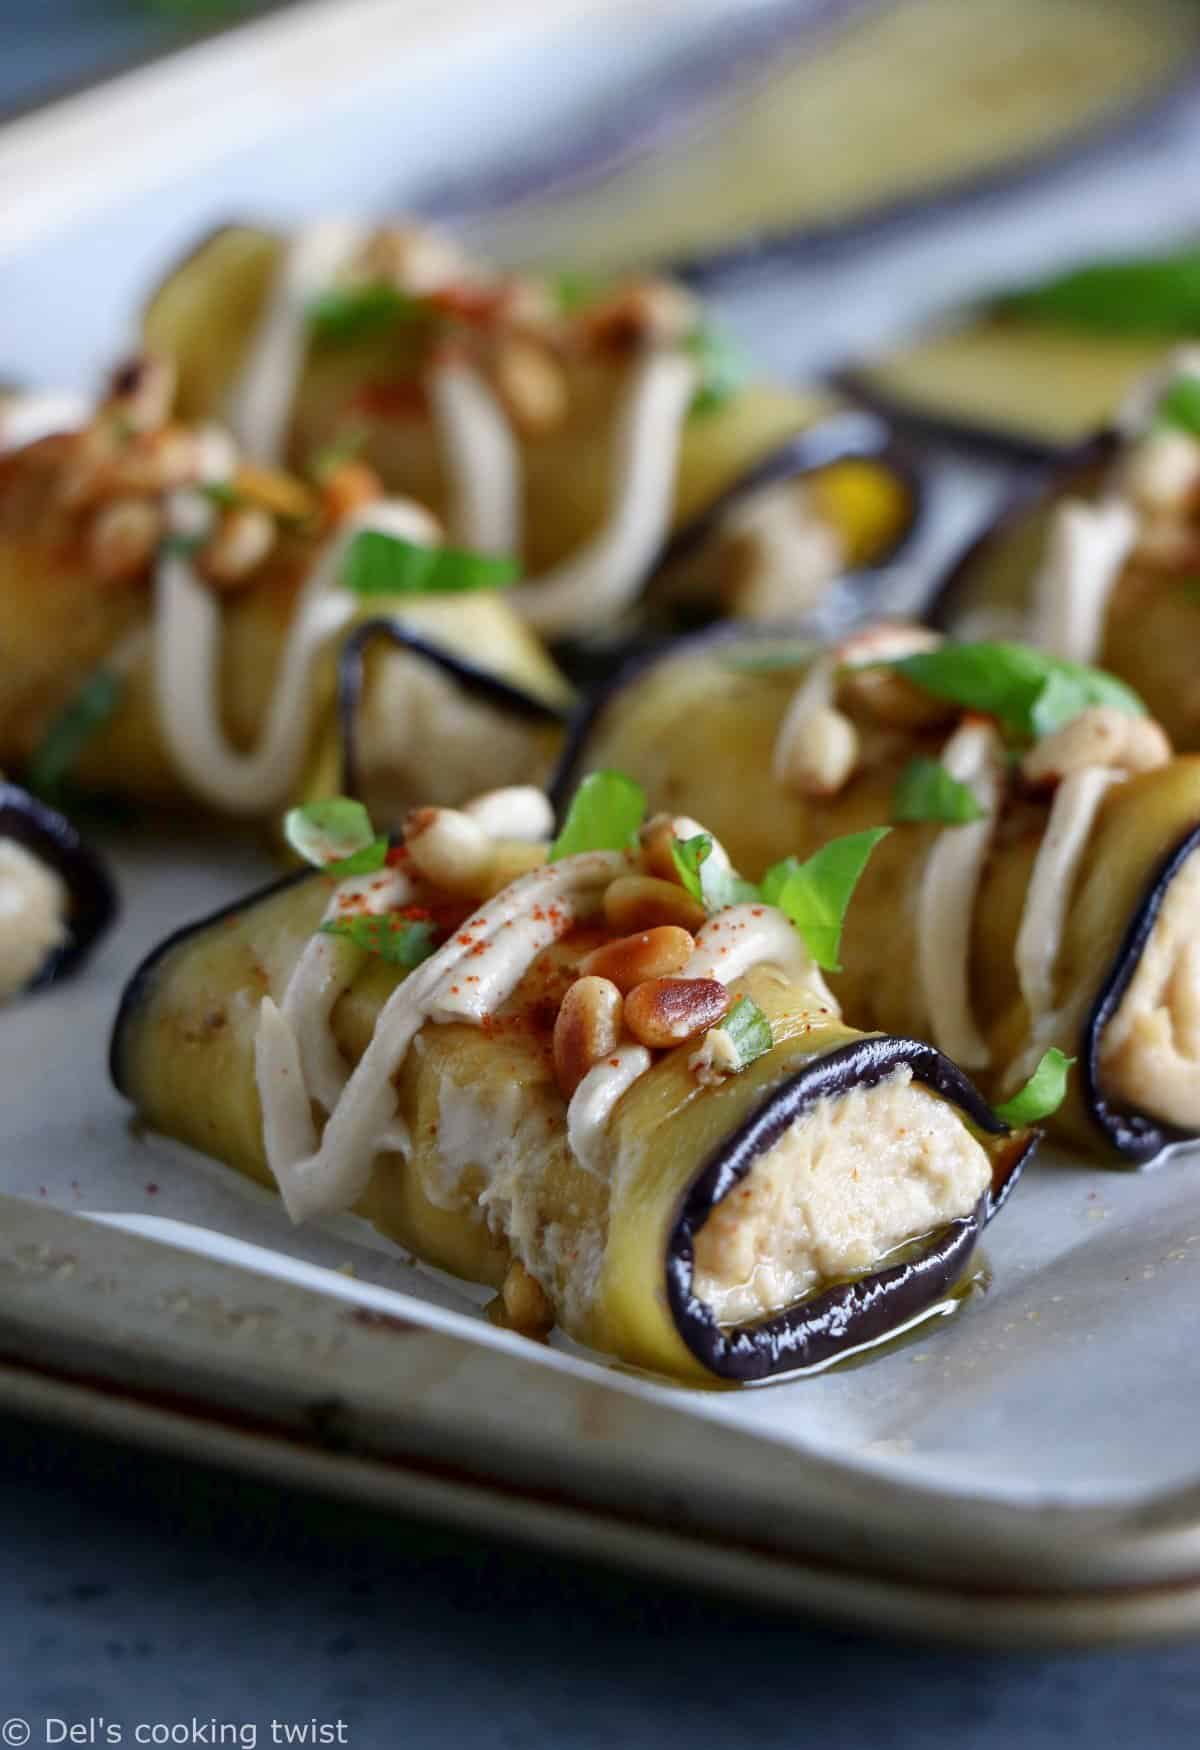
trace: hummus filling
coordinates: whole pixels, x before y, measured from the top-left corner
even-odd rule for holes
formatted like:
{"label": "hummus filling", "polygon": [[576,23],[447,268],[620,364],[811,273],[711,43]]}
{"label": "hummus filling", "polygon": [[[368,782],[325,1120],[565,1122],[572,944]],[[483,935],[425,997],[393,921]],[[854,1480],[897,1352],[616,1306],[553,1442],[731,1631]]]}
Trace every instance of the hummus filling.
{"label": "hummus filling", "polygon": [[1163,1122],[1187,1129],[1200,1128],[1200,946],[1194,924],[1200,905],[1200,853],[1192,853],[1170,885],[1147,944],[1123,998],[1102,1039],[1099,1064],[1100,1082],[1110,1098],[1129,1104]]}
{"label": "hummus filling", "polygon": [[875,1269],[895,1249],[970,1213],[992,1180],[988,1155],[953,1108],[914,1081],[907,1066],[873,1088],[855,1087],[843,1095],[826,1097],[799,1118],[710,1216],[695,1238],[694,1292],[722,1325],[739,1324],[776,1313],[818,1290]]}
{"label": "hummus filling", "polygon": [[0,1002],[17,994],[35,978],[49,956],[67,937],[68,890],[58,874],[15,840],[0,837]]}

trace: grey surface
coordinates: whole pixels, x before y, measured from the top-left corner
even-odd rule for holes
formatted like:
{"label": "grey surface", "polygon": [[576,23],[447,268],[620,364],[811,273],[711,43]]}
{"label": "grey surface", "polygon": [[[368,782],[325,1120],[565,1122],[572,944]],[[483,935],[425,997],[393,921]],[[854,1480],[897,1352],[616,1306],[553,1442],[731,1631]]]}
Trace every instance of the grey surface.
{"label": "grey surface", "polygon": [[270,1744],[270,1719],[346,1725],[344,1741],[360,1750],[425,1750],[426,1745],[531,1750],[679,1744],[717,1750],[819,1745],[824,1750],[916,1744],[995,1747],[1194,1745],[1200,1728],[1200,1667],[1191,1648],[1054,1657],[979,1655],[873,1642],[420,1528],[196,1470],[8,1424],[0,1445],[0,1579],[1,1715],[28,1717],[34,1746],[45,1742],[44,1718],[119,1723],[130,1743],[136,1723],[218,1721],[258,1727],[258,1744]]}

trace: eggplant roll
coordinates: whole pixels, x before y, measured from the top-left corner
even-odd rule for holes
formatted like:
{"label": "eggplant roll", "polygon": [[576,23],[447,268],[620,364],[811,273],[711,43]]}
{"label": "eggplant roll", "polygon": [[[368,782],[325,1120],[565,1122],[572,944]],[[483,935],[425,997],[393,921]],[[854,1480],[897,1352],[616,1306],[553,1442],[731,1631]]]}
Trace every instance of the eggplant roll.
{"label": "eggplant roll", "polygon": [[1101,664],[1133,687],[1182,751],[1200,750],[1200,603],[1195,582],[1200,566],[1200,432],[1171,421],[1172,401],[1200,393],[1200,353],[1188,349],[1173,356],[1128,398],[1120,425],[1083,444],[1050,478],[1020,492],[952,564],[936,590],[929,612],[934,625],[962,636],[1018,636],[1069,660]]}
{"label": "eggplant roll", "polygon": [[[881,565],[897,551],[916,518],[917,486],[880,429],[835,422],[815,445],[802,436],[832,406],[825,395],[745,381],[732,348],[711,333],[692,294],[666,280],[628,280],[589,289],[574,281],[485,270],[440,236],[424,229],[327,222],[285,239],[241,226],[221,230],[174,270],[151,299],[143,327],[148,346],[178,363],[182,412],[189,418],[221,416],[250,453],[304,470],[332,444],[353,443],[389,486],[431,508],[459,543],[519,557],[526,577],[510,599],[537,632],[570,641],[653,613],[774,619],[803,612],[843,573]],[[662,560],[679,556],[671,538],[710,549],[706,563],[662,577]]]}
{"label": "eggplant roll", "polygon": [[[739,638],[696,638],[627,673],[579,721],[556,787],[565,799],[586,771],[618,766],[644,785],[651,806],[709,820],[738,865],[754,875],[788,853],[803,858],[839,835],[891,823],[850,902],[834,991],[860,1024],[926,1037],[974,1074],[991,1098],[1010,1095],[1048,1047],[1057,1046],[1081,1065],[1053,1126],[1080,1146],[1125,1161],[1142,1161],[1200,1128],[1200,758],[1172,756],[1163,730],[1149,718],[1099,703],[1023,750],[1002,737],[995,719],[931,696],[891,663],[947,645],[925,628],[881,625],[826,649]],[[1023,666],[1043,660],[1007,646],[967,646],[968,653],[1001,650]],[[905,809],[915,774],[919,806]]]}
{"label": "eggplant roll", "polygon": [[435,591],[370,575],[353,589],[345,571],[353,543],[364,536],[392,543],[387,551],[440,549],[437,525],[417,506],[387,498],[370,470],[353,462],[333,464],[318,488],[240,460],[226,432],[169,419],[170,370],[146,358],[123,372],[90,424],[0,456],[0,764],[35,778],[162,804],[198,803],[235,816],[273,816],[287,798],[345,788],[341,767],[349,731],[357,778],[382,818],[398,819],[412,802],[436,792],[452,803],[492,784],[541,779],[559,746],[568,686],[497,587]]}
{"label": "eggplant roll", "polygon": [[0,780],[0,1003],[70,975],[81,966],[114,921],[117,909],[116,889],[102,862],[65,817],[17,785]]}
{"label": "eggplant roll", "polygon": [[[290,879],[174,936],[134,974],[116,1022],[111,1063],[117,1085],[148,1123],[280,1191],[294,1220],[352,1208],[424,1261],[501,1292],[496,1311],[513,1327],[537,1335],[557,1323],[573,1337],[637,1365],[692,1381],[749,1381],[827,1361],[873,1342],[946,1303],[983,1225],[1013,1181],[1033,1138],[1005,1127],[955,1066],[922,1042],[850,1029],[788,918],[774,907],[737,905],[708,914],[681,885],[654,874],[652,851],[586,851],[546,863],[546,846],[495,835],[550,822],[545,798],[509,791],[457,810],[419,810],[381,871],[336,882],[318,872]],[[734,1016],[752,1017],[752,1050]]]}
{"label": "eggplant roll", "polygon": [[570,143],[488,178],[477,173],[433,194],[434,206],[512,260],[574,261],[586,269],[671,260],[700,276],[764,251],[802,255],[816,243],[941,208],[1015,180],[1158,103],[1172,86],[1191,77],[1197,46],[1196,18],[1177,0],[1051,0],[842,0],[816,7],[803,0],[741,9],[694,37],[594,123],[572,126]]}

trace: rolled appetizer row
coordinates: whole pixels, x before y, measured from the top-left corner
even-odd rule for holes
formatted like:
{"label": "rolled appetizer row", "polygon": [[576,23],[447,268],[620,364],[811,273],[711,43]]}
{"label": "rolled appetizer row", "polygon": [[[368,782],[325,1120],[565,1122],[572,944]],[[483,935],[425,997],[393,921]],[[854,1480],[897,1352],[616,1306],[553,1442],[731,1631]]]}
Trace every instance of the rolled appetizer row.
{"label": "rolled appetizer row", "polygon": [[0,760],[46,792],[68,784],[162,803],[197,802],[229,815],[270,817],[301,792],[340,789],[344,727],[352,729],[357,779],[386,819],[435,789],[451,803],[487,785],[542,777],[559,742],[567,685],[505,597],[514,570],[501,561],[443,547],[435,520],[407,500],[387,498],[369,467],[334,457],[314,486],[244,460],[225,431],[172,418],[173,370],[148,356],[122,370],[90,423],[0,457]]}
{"label": "rolled appetizer row", "polygon": [[564,800],[587,771],[618,765],[642,783],[653,807],[703,814],[739,866],[757,875],[779,858],[812,856],[845,834],[892,827],[872,858],[848,913],[841,957],[824,960],[839,999],[860,1023],[926,1038],[974,1074],[993,1098],[1010,1094],[1051,1047],[1080,1063],[1055,1125],[1071,1141],[1119,1161],[1140,1162],[1200,1130],[1200,759],[1173,756],[1168,738],[1130,689],[1110,675],[1006,642],[955,644],[924,628],[880,625],[827,648],[738,636],[696,638],[629,672],[582,716],[558,779]]}
{"label": "rolled appetizer row", "polygon": [[[344,799],[292,812],[288,835],[316,867],[173,936],[133,976],[114,1028],[114,1080],[149,1124],[278,1189],[296,1221],[352,1208],[426,1261],[496,1290],[503,1319],[532,1335],[558,1324],[571,1336],[629,1362],[688,1380],[750,1381],[836,1359],[945,1306],[982,1228],[1009,1189],[1032,1144],[1028,1124],[1047,1103],[1028,1089],[1005,1121],[936,1049],[905,1036],[860,1033],[844,1021],[809,948],[847,897],[846,871],[814,876],[813,897],[772,906],[737,878],[714,841],[727,889],[706,902],[691,879],[695,822],[643,818],[643,796],[629,780],[609,772],[586,783],[554,843],[546,798],[530,790],[493,792],[460,809],[416,810],[399,845],[375,836],[364,810]],[[870,844],[849,847],[859,866]]]}
{"label": "rolled appetizer row", "polygon": [[286,237],[240,226],[220,230],[171,273],[149,302],[144,325],[146,344],[178,365],[183,415],[226,420],[248,454],[303,471],[332,446],[351,449],[394,490],[427,505],[463,546],[519,558],[524,576],[510,603],[538,632],[560,643],[715,616],[770,618],[806,612],[842,573],[863,571],[862,589],[906,540],[918,512],[917,484],[881,425],[846,417],[828,421],[829,399],[750,379],[738,353],[711,328],[693,295],[668,279],[642,278],[602,282],[491,270],[428,228],[330,220]]}

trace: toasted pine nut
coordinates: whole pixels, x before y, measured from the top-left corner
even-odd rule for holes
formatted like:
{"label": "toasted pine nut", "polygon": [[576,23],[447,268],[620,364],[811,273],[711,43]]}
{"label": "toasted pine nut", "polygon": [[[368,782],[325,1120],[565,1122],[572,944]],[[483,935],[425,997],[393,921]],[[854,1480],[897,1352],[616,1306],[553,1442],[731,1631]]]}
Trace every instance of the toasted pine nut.
{"label": "toasted pine nut", "polygon": [[1168,762],[1171,754],[1170,744],[1162,728],[1151,719],[1136,717],[1108,704],[1089,707],[1059,729],[1041,740],[1022,758],[1022,776],[1032,784],[1047,783],[1090,766],[1103,765],[1131,772],[1149,770]]}
{"label": "toasted pine nut", "polygon": [[136,577],[150,564],[162,533],[163,521],[159,508],[148,499],[135,497],[119,497],[102,506],[92,521],[88,538],[89,565],[103,582],[116,582]]}
{"label": "toasted pine nut", "polygon": [[556,1018],[553,1035],[553,1053],[556,1078],[564,1099],[569,1100],[589,1070],[615,1050],[620,1038],[623,1006],[621,992],[605,977],[588,975],[580,978],[568,988]]}
{"label": "toasted pine nut", "polygon": [[197,479],[200,453],[196,439],[192,433],[178,426],[166,426],[137,435],[114,460],[112,474],[114,487],[134,492],[158,492],[193,483]]}
{"label": "toasted pine nut", "polygon": [[152,431],[164,424],[173,402],[177,379],[176,367],[170,358],[153,354],[142,354],[124,362],[115,370],[109,384],[107,404],[112,411],[120,413],[130,429],[140,432]]}
{"label": "toasted pine nut", "polygon": [[844,673],[840,682],[840,695],[844,702],[869,713],[878,722],[886,726],[904,729],[917,729],[951,722],[955,714],[955,707],[918,687],[903,674],[891,669],[864,666]]}
{"label": "toasted pine nut", "polygon": [[1152,430],[1132,448],[1123,471],[1126,492],[1143,508],[1151,512],[1177,512],[1185,508],[1200,479],[1200,444],[1189,434],[1177,429],[1166,427]]}
{"label": "toasted pine nut", "polygon": [[495,844],[478,823],[460,811],[448,808],[422,807],[410,812],[404,823],[404,841],[417,872],[435,886],[452,893],[473,896],[479,894],[490,875],[496,859]]}
{"label": "toasted pine nut", "polygon": [[604,917],[610,927],[625,934],[671,925],[693,933],[703,925],[707,915],[704,906],[676,882],[647,875],[618,876],[609,886],[604,895]]}
{"label": "toasted pine nut", "polygon": [[498,393],[515,425],[525,435],[538,435],[550,431],[562,423],[567,411],[568,399],[566,379],[561,367],[547,348],[524,336],[510,334],[497,346],[491,367],[491,374]]}
{"label": "toasted pine nut", "polygon": [[599,304],[583,312],[581,318],[582,330],[592,343],[601,347],[618,349],[653,342],[665,344],[682,341],[696,326],[698,311],[696,300],[685,288],[665,279],[647,279],[629,282]]}
{"label": "toasted pine nut", "polygon": [[678,885],[680,879],[671,848],[677,836],[674,816],[664,813],[656,813],[643,824],[639,834],[641,864],[647,874]]}
{"label": "toasted pine nut", "polygon": [[801,796],[832,796],[842,789],[853,773],[859,757],[859,737],[853,722],[834,706],[817,706],[795,725],[793,731],[776,750],[776,771],[785,788]]}
{"label": "toasted pine nut", "polygon": [[322,479],[322,502],[326,513],[332,521],[339,522],[355,510],[383,496],[383,483],[374,468],[362,461],[349,459],[336,464]]}
{"label": "toasted pine nut", "polygon": [[627,994],[624,1015],[627,1030],[641,1043],[651,1048],[664,1048],[677,1045],[717,1025],[730,1008],[731,998],[725,986],[715,979],[683,979],[661,978],[642,983]]}
{"label": "toasted pine nut", "polygon": [[401,290],[420,295],[470,277],[472,270],[471,263],[457,244],[440,232],[420,225],[396,225],[380,228],[370,238],[361,253],[360,270],[366,277],[388,281]]}
{"label": "toasted pine nut", "polygon": [[532,1335],[543,1335],[551,1329],[555,1321],[553,1307],[541,1286],[519,1259],[514,1259],[508,1269],[501,1291],[501,1298],[507,1322],[514,1330]]}
{"label": "toasted pine nut", "polygon": [[274,519],[259,507],[236,505],[225,513],[213,535],[198,555],[198,565],[205,577],[219,586],[230,586],[245,582],[253,571],[266,559],[274,544],[276,532]]}
{"label": "toasted pine nut", "polygon": [[672,925],[666,925],[629,935],[596,948],[581,964],[581,971],[609,979],[623,993],[651,979],[667,978],[683,969],[695,949],[695,939],[688,930]]}

